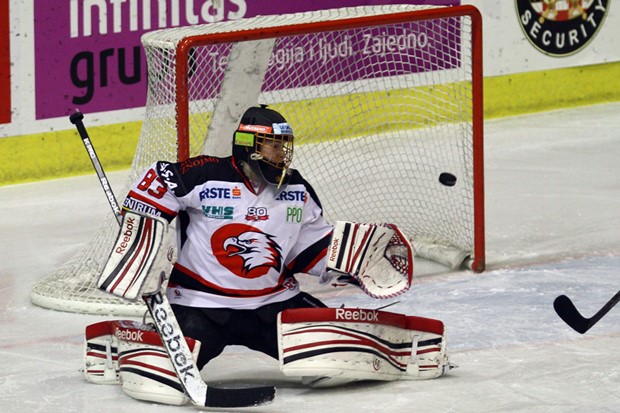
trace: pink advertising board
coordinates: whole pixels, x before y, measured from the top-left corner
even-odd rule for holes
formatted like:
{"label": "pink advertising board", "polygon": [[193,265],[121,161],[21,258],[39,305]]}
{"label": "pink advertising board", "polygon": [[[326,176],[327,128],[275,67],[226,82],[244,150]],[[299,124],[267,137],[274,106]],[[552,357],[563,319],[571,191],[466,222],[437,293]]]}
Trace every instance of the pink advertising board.
{"label": "pink advertising board", "polygon": [[[146,61],[141,47],[140,38],[143,33],[157,29],[215,22],[264,15],[282,14],[331,8],[387,4],[394,3],[390,1],[334,0],[291,0],[284,2],[257,0],[223,0],[223,7],[215,9],[211,0],[80,0],[58,1],[34,0],[35,48],[35,80],[36,120],[65,116],[78,108],[85,112],[98,112],[143,107],[146,100]],[[445,5],[460,4],[460,0],[418,0],[399,3]]]}

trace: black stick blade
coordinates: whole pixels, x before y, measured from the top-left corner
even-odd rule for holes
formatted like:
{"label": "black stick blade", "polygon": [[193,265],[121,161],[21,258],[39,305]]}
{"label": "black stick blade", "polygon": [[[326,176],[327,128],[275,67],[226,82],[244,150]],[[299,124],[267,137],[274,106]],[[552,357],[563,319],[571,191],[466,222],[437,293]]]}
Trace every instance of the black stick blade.
{"label": "black stick blade", "polygon": [[244,388],[219,388],[208,386],[205,407],[234,408],[256,406],[272,402],[275,397],[275,387],[271,386],[264,386]]}
{"label": "black stick blade", "polygon": [[589,318],[583,317],[576,308],[570,298],[563,295],[557,297],[554,301],[554,307],[558,315],[571,327],[576,331],[583,334],[593,326],[613,308],[620,300],[620,290],[595,314]]}
{"label": "black stick blade", "polygon": [[561,319],[568,325],[576,331],[583,334],[591,327],[588,319],[584,318],[579,312],[569,297],[560,294],[554,301],[553,305],[556,312]]}

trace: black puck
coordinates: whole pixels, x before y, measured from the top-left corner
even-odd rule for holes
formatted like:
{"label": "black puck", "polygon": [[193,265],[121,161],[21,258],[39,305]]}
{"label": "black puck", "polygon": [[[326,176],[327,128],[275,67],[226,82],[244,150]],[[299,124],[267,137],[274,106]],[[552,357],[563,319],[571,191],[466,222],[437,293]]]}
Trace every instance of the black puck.
{"label": "black puck", "polygon": [[446,172],[442,172],[439,176],[439,182],[444,185],[447,186],[451,187],[455,185],[457,180],[456,176],[450,173]]}

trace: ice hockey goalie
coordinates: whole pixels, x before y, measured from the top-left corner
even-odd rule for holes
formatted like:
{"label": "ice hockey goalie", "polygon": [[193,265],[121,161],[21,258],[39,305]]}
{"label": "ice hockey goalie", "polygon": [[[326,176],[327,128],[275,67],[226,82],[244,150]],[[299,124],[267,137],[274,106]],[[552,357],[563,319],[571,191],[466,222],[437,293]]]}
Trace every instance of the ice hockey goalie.
{"label": "ice hockey goalie", "polygon": [[[298,377],[301,382],[313,387],[335,386],[362,380],[389,381],[405,379],[424,379],[440,377],[451,368],[446,351],[445,329],[442,321],[382,311],[356,308],[298,308],[281,311],[277,318],[278,356],[282,373],[287,376]],[[120,384],[123,391],[131,397],[142,400],[177,405],[186,404],[188,400],[160,338],[154,326],[127,320],[118,320],[97,323],[86,327],[85,335],[84,370],[88,382],[103,384]],[[326,264],[327,270],[340,280],[345,279],[361,288],[371,297],[386,298],[402,294],[410,287],[413,268],[412,247],[396,226],[337,222],[333,231]],[[101,278],[128,278],[141,280],[136,285],[149,285],[148,278],[160,273],[157,268],[171,265],[167,258],[163,266],[157,256],[167,251],[157,249],[153,258],[155,272],[145,267],[137,271],[119,264],[107,266],[114,269],[111,276],[104,271]],[[195,363],[201,347],[200,341],[186,337]],[[145,216],[128,214],[124,219],[142,223],[150,219]],[[134,299],[143,287],[130,294]],[[121,288],[124,297],[131,288]],[[118,263],[131,262],[120,257]],[[131,242],[141,244],[139,237]],[[114,286],[124,284],[115,281]]]}

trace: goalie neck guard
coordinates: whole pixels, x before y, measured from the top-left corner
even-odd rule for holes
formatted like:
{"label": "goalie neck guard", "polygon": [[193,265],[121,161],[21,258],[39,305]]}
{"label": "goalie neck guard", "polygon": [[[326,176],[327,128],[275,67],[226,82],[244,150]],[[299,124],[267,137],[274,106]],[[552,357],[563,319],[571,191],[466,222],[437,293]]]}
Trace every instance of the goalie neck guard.
{"label": "goalie neck guard", "polygon": [[256,175],[263,178],[267,183],[281,186],[287,182],[290,175],[289,167],[293,157],[293,134],[292,129],[283,116],[276,111],[262,105],[258,107],[252,107],[247,110],[242,117],[238,128],[233,137],[233,156],[239,164],[246,163]]}

